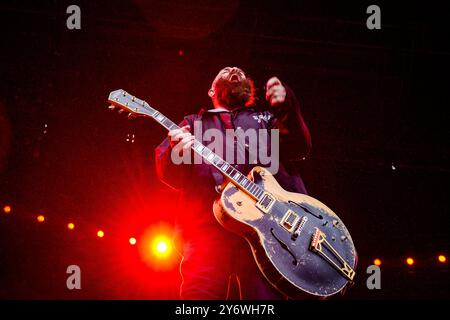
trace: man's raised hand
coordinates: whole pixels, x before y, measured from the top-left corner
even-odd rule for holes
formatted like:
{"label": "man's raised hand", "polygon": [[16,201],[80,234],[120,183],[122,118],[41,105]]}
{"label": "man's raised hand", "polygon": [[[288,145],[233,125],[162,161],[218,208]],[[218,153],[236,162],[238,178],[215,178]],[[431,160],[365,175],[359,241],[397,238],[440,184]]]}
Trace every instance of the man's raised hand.
{"label": "man's raised hand", "polygon": [[276,77],[272,77],[267,81],[266,86],[266,99],[270,104],[272,107],[276,107],[284,103],[286,96],[286,90],[279,79]]}

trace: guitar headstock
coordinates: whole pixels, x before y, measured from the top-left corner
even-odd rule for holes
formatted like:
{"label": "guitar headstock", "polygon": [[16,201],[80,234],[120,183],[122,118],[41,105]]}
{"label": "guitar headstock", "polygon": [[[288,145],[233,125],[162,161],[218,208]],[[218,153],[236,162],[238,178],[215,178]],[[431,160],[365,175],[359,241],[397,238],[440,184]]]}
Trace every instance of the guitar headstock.
{"label": "guitar headstock", "polygon": [[131,95],[124,90],[121,89],[113,91],[109,94],[108,100],[110,104],[109,109],[113,110],[117,108],[119,113],[127,112],[129,113],[129,117],[134,116],[148,116],[153,117],[156,112],[148,103]]}

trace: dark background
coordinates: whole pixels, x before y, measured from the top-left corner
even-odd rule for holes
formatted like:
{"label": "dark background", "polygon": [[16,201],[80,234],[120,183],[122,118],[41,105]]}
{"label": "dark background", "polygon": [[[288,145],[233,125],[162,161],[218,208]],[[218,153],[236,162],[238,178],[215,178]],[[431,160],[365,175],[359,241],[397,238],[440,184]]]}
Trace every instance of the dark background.
{"label": "dark background", "polygon": [[[207,1],[41,1],[1,2],[0,7],[0,207],[12,205],[13,213],[0,215],[0,299],[93,298],[134,299],[177,299],[179,278],[177,269],[158,271],[142,265],[137,254],[126,242],[130,234],[138,235],[149,225],[172,221],[176,194],[155,178],[153,149],[167,134],[156,124],[142,118],[131,122],[106,109],[109,91],[122,88],[146,100],[177,122],[185,115],[209,106],[207,91],[213,78],[223,66],[240,66],[255,79],[262,99],[264,82],[273,74],[292,87],[301,101],[303,113],[312,133],[313,151],[307,161],[298,161],[309,193],[331,207],[344,221],[351,232],[360,256],[359,272],[356,284],[344,297],[351,299],[448,298],[448,266],[436,263],[437,253],[448,253],[450,153],[449,148],[449,27],[450,11],[438,1],[415,2],[321,1],[266,2],[229,0]],[[366,289],[366,268],[377,257],[382,259],[382,290]],[[83,290],[68,291],[66,287],[66,267],[71,264],[81,265]],[[382,30],[368,30],[366,9],[371,3],[381,6]],[[81,30],[68,30],[66,9],[71,3],[81,6]],[[416,259],[415,267],[407,267],[403,261],[409,255]],[[104,228],[106,235],[101,241],[95,236],[96,228]],[[35,216],[40,213],[46,216],[46,222],[38,225]],[[77,224],[73,233],[64,226],[71,220]],[[125,141],[133,133],[134,143]]]}

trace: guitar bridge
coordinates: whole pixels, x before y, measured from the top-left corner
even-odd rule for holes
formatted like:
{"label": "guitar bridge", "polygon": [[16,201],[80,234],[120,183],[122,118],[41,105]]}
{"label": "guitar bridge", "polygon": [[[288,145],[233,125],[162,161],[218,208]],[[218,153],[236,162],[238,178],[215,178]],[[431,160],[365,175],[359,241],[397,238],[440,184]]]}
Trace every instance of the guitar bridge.
{"label": "guitar bridge", "polygon": [[267,192],[265,192],[262,197],[258,202],[256,202],[255,206],[265,213],[268,213],[274,204],[275,202],[275,198]]}
{"label": "guitar bridge", "polygon": [[[312,236],[312,239],[310,245],[310,249],[314,252],[318,253],[320,255],[328,262],[338,271],[346,278],[351,281],[352,281],[355,275],[355,271],[353,269],[342,257],[333,247],[326,239],[326,235],[320,230],[317,227],[316,230]],[[335,259],[333,259],[325,253],[325,248],[332,253]],[[339,263],[339,264],[335,262],[336,259]]]}

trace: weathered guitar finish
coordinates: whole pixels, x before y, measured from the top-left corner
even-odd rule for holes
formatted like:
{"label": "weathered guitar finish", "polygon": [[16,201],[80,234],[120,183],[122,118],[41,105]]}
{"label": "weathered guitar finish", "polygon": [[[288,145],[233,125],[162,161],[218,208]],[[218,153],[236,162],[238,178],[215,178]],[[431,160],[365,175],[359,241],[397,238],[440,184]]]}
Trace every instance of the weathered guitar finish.
{"label": "weathered guitar finish", "polygon": [[292,298],[302,298],[305,293],[321,297],[331,296],[343,290],[346,286],[355,277],[356,253],[351,237],[343,223],[333,211],[319,201],[309,196],[285,191],[265,168],[256,167],[249,173],[249,178],[266,191],[272,199],[266,201],[268,209],[261,209],[264,199],[257,202],[242,191],[231,182],[226,185],[220,197],[214,204],[214,212],[217,219],[224,227],[245,237],[252,248],[255,259],[261,271],[271,284],[285,294]]}
{"label": "weathered guitar finish", "polygon": [[[196,139],[191,149],[229,178],[229,182],[224,185],[220,198],[215,201],[213,208],[216,218],[225,228],[242,236],[249,242],[259,268],[270,283],[281,292],[292,298],[300,298],[310,295],[323,298],[331,296],[342,291],[354,279],[357,256],[353,241],[345,226],[336,214],[321,202],[310,196],[284,191],[267,169],[255,167],[247,177],[240,172]],[[122,90],[115,90],[109,95],[110,109],[119,108],[119,112],[128,111],[130,116],[150,116],[170,131],[179,127],[144,101],[130,95]]]}

